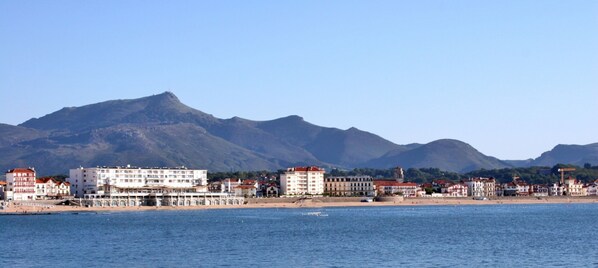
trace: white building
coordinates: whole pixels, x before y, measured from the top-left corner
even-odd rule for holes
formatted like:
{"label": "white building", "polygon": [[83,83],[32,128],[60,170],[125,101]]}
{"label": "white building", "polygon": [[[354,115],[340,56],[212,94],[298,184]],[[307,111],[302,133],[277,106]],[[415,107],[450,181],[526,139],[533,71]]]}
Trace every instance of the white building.
{"label": "white building", "polygon": [[473,178],[464,182],[467,186],[468,196],[479,197],[484,197],[495,196],[496,193],[495,188],[496,183],[494,178]]}
{"label": "white building", "polygon": [[311,167],[300,167],[288,168],[286,172],[280,176],[281,188],[281,195],[303,195],[307,194],[312,195],[320,195],[324,193],[324,169],[313,166]]}
{"label": "white building", "polygon": [[4,198],[7,200],[31,200],[35,199],[35,186],[36,174],[34,168],[14,168],[16,169],[9,170],[6,174],[6,190]]}
{"label": "white building", "polygon": [[442,193],[448,193],[446,194],[450,197],[466,197],[467,195],[468,189],[467,185],[460,183],[458,184],[454,184],[449,186],[445,189],[446,188],[442,188]]}
{"label": "white building", "polygon": [[324,192],[332,196],[374,196],[375,194],[373,179],[371,176],[349,176],[345,177],[329,177],[325,179],[325,187]]}
{"label": "white building", "polygon": [[66,179],[71,185],[71,194],[77,197],[107,197],[116,194],[146,192],[162,192],[172,190],[183,191],[187,191],[192,189],[196,192],[203,192],[207,191],[207,170],[203,170],[189,169],[184,167],[170,168],[144,168],[127,166],[123,167],[104,167],[84,168],[70,169],[70,177]]}
{"label": "white building", "polygon": [[52,178],[41,178],[36,180],[35,184],[36,198],[37,199],[59,198],[70,195],[70,183],[58,181]]}
{"label": "white building", "polygon": [[566,195],[573,196],[583,196],[583,183],[576,179],[571,177],[569,177],[564,180],[564,184]]}

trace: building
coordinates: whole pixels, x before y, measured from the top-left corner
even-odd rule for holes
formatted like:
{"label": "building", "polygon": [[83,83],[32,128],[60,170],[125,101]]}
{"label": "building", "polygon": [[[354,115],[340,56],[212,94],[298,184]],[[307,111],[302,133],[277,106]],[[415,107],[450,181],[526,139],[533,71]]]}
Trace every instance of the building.
{"label": "building", "polygon": [[329,177],[324,179],[324,192],[331,196],[374,196],[375,194],[373,179],[371,176],[348,176],[346,177]]}
{"label": "building", "polygon": [[268,197],[278,197],[279,195],[279,187],[274,183],[270,183],[266,185],[264,185],[263,190],[263,196]]}
{"label": "building", "polygon": [[14,168],[16,169],[9,170],[6,174],[6,185],[5,200],[31,200],[35,199],[35,186],[36,174],[34,168]]}
{"label": "building", "polygon": [[564,193],[564,186],[559,183],[553,183],[549,185],[549,195],[552,196],[562,196]]}
{"label": "building", "polygon": [[257,190],[259,185],[257,180],[253,180],[247,179],[248,180],[243,180],[240,185],[235,186],[233,189],[235,196],[242,196],[247,198],[252,197],[256,197],[257,195]]}
{"label": "building", "polygon": [[4,200],[4,198],[6,190],[6,181],[2,180],[0,180],[0,201],[3,200]]}
{"label": "building", "polygon": [[459,184],[453,184],[445,188],[441,188],[442,193],[446,193],[448,197],[467,197],[468,192],[467,188],[468,189],[467,185],[466,185],[462,183],[457,183]]}
{"label": "building", "polygon": [[39,178],[41,179],[36,179],[35,186],[36,195],[36,199],[52,199],[59,198],[70,195],[70,183],[58,181],[52,178]]}
{"label": "building", "polygon": [[416,183],[408,182],[402,182],[386,180],[375,180],[374,183],[376,191],[378,195],[401,195],[405,197],[417,197],[418,193],[421,189]]}
{"label": "building", "polygon": [[403,168],[401,167],[397,167],[393,169],[393,179],[398,182],[404,182],[405,177]]}
{"label": "building", "polygon": [[484,197],[495,196],[496,191],[495,186],[496,186],[496,182],[494,178],[471,178],[463,183],[468,186],[468,196],[479,197]]}
{"label": "building", "polygon": [[570,196],[583,196],[583,183],[576,179],[571,177],[569,177],[564,180],[564,194]]}
{"label": "building", "polygon": [[309,167],[300,167],[288,168],[287,171],[280,176],[281,192],[282,195],[320,195],[324,193],[324,169],[317,167],[311,166]]}
{"label": "building", "polygon": [[207,170],[201,170],[189,169],[184,167],[170,168],[146,168],[126,166],[124,167],[117,166],[113,167],[78,168],[70,170],[70,177],[66,179],[71,185],[71,193],[76,197],[102,197],[117,193],[135,192],[145,190],[189,189],[193,188],[203,192],[207,191]]}
{"label": "building", "polygon": [[586,190],[586,194],[589,196],[594,196],[598,195],[598,180],[588,185]]}
{"label": "building", "polygon": [[185,167],[167,168],[145,168],[128,166],[124,167],[110,167],[80,168],[70,170],[70,176],[67,180],[71,185],[71,193],[80,199],[77,201],[86,206],[108,206],[112,207],[123,206],[165,206],[230,205],[239,205],[244,203],[243,197],[236,197],[226,193],[213,193],[207,192],[207,170],[189,169]]}
{"label": "building", "polygon": [[548,186],[544,185],[543,185],[536,184],[532,185],[532,196],[539,197],[548,196],[550,191]]}
{"label": "building", "polygon": [[230,193],[234,193],[234,188],[242,184],[240,179],[236,179],[226,178],[228,179],[224,179],[223,184],[224,188],[223,189],[224,192]]}

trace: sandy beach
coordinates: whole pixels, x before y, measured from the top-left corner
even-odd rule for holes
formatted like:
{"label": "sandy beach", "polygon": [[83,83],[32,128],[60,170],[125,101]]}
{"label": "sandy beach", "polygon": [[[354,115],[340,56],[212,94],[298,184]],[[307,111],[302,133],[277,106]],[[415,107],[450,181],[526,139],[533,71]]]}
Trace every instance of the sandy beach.
{"label": "sandy beach", "polygon": [[408,198],[399,202],[357,202],[353,201],[349,202],[345,201],[339,202],[324,202],[308,200],[297,202],[289,202],[283,198],[267,200],[270,202],[256,203],[250,203],[242,205],[224,205],[202,206],[168,206],[154,207],[150,206],[130,207],[86,207],[54,205],[40,205],[32,206],[16,205],[12,204],[8,207],[0,211],[0,214],[26,214],[24,215],[37,214],[72,213],[83,212],[102,212],[111,211],[115,212],[138,211],[160,211],[183,210],[226,209],[272,208],[315,208],[338,207],[364,207],[387,206],[425,206],[448,205],[452,206],[465,205],[495,205],[508,204],[512,205],[521,204],[560,204],[583,203],[598,203],[598,197],[543,197],[539,198],[531,197],[526,198],[500,198],[488,200],[474,200],[471,198]]}

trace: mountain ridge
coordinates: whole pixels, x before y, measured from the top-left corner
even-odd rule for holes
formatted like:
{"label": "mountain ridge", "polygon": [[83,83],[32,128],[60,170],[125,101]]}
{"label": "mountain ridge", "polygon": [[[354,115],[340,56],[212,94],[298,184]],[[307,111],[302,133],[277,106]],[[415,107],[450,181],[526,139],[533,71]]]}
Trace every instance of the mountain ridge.
{"label": "mountain ridge", "polygon": [[[398,145],[375,134],[352,127],[345,130],[314,125],[297,115],[262,121],[255,121],[238,117],[223,119],[185,105],[171,91],[136,99],[112,100],[76,107],[66,107],[41,117],[28,120],[16,126],[0,123],[0,168],[8,169],[17,166],[34,166],[45,174],[67,173],[68,169],[79,166],[118,165],[132,164],[140,166],[175,166],[183,165],[196,168],[206,168],[213,171],[279,169],[294,165],[313,165],[342,168],[372,167],[387,168],[397,166],[408,167],[434,167],[452,171],[464,172],[480,168],[502,168],[527,163],[522,161],[503,161],[483,154],[468,144],[457,140],[443,139],[424,144]],[[555,153],[548,152],[528,163],[548,163],[562,159],[558,155],[566,151],[570,161],[598,161],[593,143],[590,147],[554,147]],[[577,151],[582,151],[588,156],[573,158]]]}

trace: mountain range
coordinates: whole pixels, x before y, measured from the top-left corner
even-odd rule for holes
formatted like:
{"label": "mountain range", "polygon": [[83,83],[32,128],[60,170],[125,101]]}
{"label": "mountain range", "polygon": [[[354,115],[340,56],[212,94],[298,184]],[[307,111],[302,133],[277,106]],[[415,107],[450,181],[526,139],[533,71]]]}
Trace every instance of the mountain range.
{"label": "mountain range", "polygon": [[550,166],[560,162],[581,165],[585,163],[598,164],[598,143],[586,145],[559,145],[535,159],[507,161],[484,155],[468,144],[457,140],[443,139],[424,144],[398,145],[372,133],[354,128],[344,130],[314,125],[295,115],[268,121],[255,121],[237,117],[222,119],[184,105],[172,92],[130,100],[114,100],[78,107],[68,107],[42,117],[31,119],[17,126],[0,123],[0,168],[6,170],[11,168],[33,166],[43,175],[68,173],[68,169],[83,166],[114,165],[159,166],[185,166],[195,168],[205,168],[212,171],[251,170],[273,170],[298,165],[316,165],[326,167],[350,168],[365,167],[377,168],[404,167],[433,167],[448,171],[465,172],[482,168],[489,169],[537,165]]}

